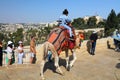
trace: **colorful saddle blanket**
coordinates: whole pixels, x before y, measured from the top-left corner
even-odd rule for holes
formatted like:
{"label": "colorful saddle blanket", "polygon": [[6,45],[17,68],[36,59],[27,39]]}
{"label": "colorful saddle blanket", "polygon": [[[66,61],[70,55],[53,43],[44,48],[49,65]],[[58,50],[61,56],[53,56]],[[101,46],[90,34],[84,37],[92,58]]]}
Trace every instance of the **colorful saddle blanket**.
{"label": "colorful saddle blanket", "polygon": [[69,34],[67,30],[68,29],[66,29],[62,27],[56,27],[58,28],[54,28],[50,33],[48,36],[48,40],[47,38],[48,42],[49,42],[53,44],[58,54],[60,54],[60,53],[64,48],[68,46],[69,35],[68,37]]}

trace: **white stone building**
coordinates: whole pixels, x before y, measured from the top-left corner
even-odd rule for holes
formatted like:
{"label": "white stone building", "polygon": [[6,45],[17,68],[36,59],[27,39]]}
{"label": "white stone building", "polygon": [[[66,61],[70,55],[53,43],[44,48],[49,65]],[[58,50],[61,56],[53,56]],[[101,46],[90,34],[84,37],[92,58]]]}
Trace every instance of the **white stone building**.
{"label": "white stone building", "polygon": [[[97,15],[98,16],[95,16],[97,20],[96,23],[97,25],[98,23],[103,21],[103,18]],[[86,21],[88,21],[90,17],[91,17],[93,16],[88,17],[90,16],[86,16],[83,18],[86,23],[88,22]]]}

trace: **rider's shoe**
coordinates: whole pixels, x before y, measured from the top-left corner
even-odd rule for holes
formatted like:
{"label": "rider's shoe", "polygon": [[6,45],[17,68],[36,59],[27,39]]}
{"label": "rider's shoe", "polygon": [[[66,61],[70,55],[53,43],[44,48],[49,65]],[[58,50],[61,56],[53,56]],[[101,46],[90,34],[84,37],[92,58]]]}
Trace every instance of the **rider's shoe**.
{"label": "rider's shoe", "polygon": [[74,41],[74,38],[72,37],[69,38],[70,41]]}

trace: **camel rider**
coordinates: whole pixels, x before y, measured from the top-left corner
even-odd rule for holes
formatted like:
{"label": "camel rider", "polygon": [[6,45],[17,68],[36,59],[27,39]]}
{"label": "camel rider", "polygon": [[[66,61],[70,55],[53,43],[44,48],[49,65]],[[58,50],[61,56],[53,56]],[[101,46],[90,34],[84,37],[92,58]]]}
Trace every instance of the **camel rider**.
{"label": "camel rider", "polygon": [[72,21],[69,19],[68,18],[68,13],[69,13],[67,9],[65,9],[60,17],[58,21],[59,22],[59,26],[63,26],[65,28],[69,30],[70,38],[72,38],[72,36],[73,36],[71,27],[66,24]]}

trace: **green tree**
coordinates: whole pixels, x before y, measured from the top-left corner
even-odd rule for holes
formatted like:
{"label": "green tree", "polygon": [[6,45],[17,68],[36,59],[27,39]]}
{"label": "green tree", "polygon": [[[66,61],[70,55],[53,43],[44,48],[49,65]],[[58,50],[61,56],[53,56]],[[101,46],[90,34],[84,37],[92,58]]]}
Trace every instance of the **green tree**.
{"label": "green tree", "polygon": [[4,34],[2,33],[0,33],[0,40],[2,41],[4,38]]}
{"label": "green tree", "polygon": [[19,28],[18,30],[17,28],[17,31],[11,34],[11,38],[15,45],[16,47],[18,43],[20,40],[23,40],[23,35],[24,37],[23,32],[23,28]]}
{"label": "green tree", "polygon": [[[111,33],[112,32],[116,29],[118,28],[118,19],[114,10],[112,9],[110,13],[107,18],[105,29],[105,36],[109,36]],[[111,32],[111,30],[112,30],[112,31]]]}
{"label": "green tree", "polygon": [[96,22],[97,20],[95,16],[93,16],[89,18],[87,22],[87,24],[88,26],[94,28],[92,27],[96,27]]}
{"label": "green tree", "polygon": [[103,22],[99,22],[97,25],[97,27],[102,28],[104,28],[106,23],[104,20]]}
{"label": "green tree", "polygon": [[80,29],[83,24],[84,26],[85,22],[83,18],[76,18],[78,19],[74,19],[74,22],[73,20],[72,24],[75,28]]}
{"label": "green tree", "polygon": [[117,16],[118,20],[118,27],[120,30],[120,14],[119,12]]}

